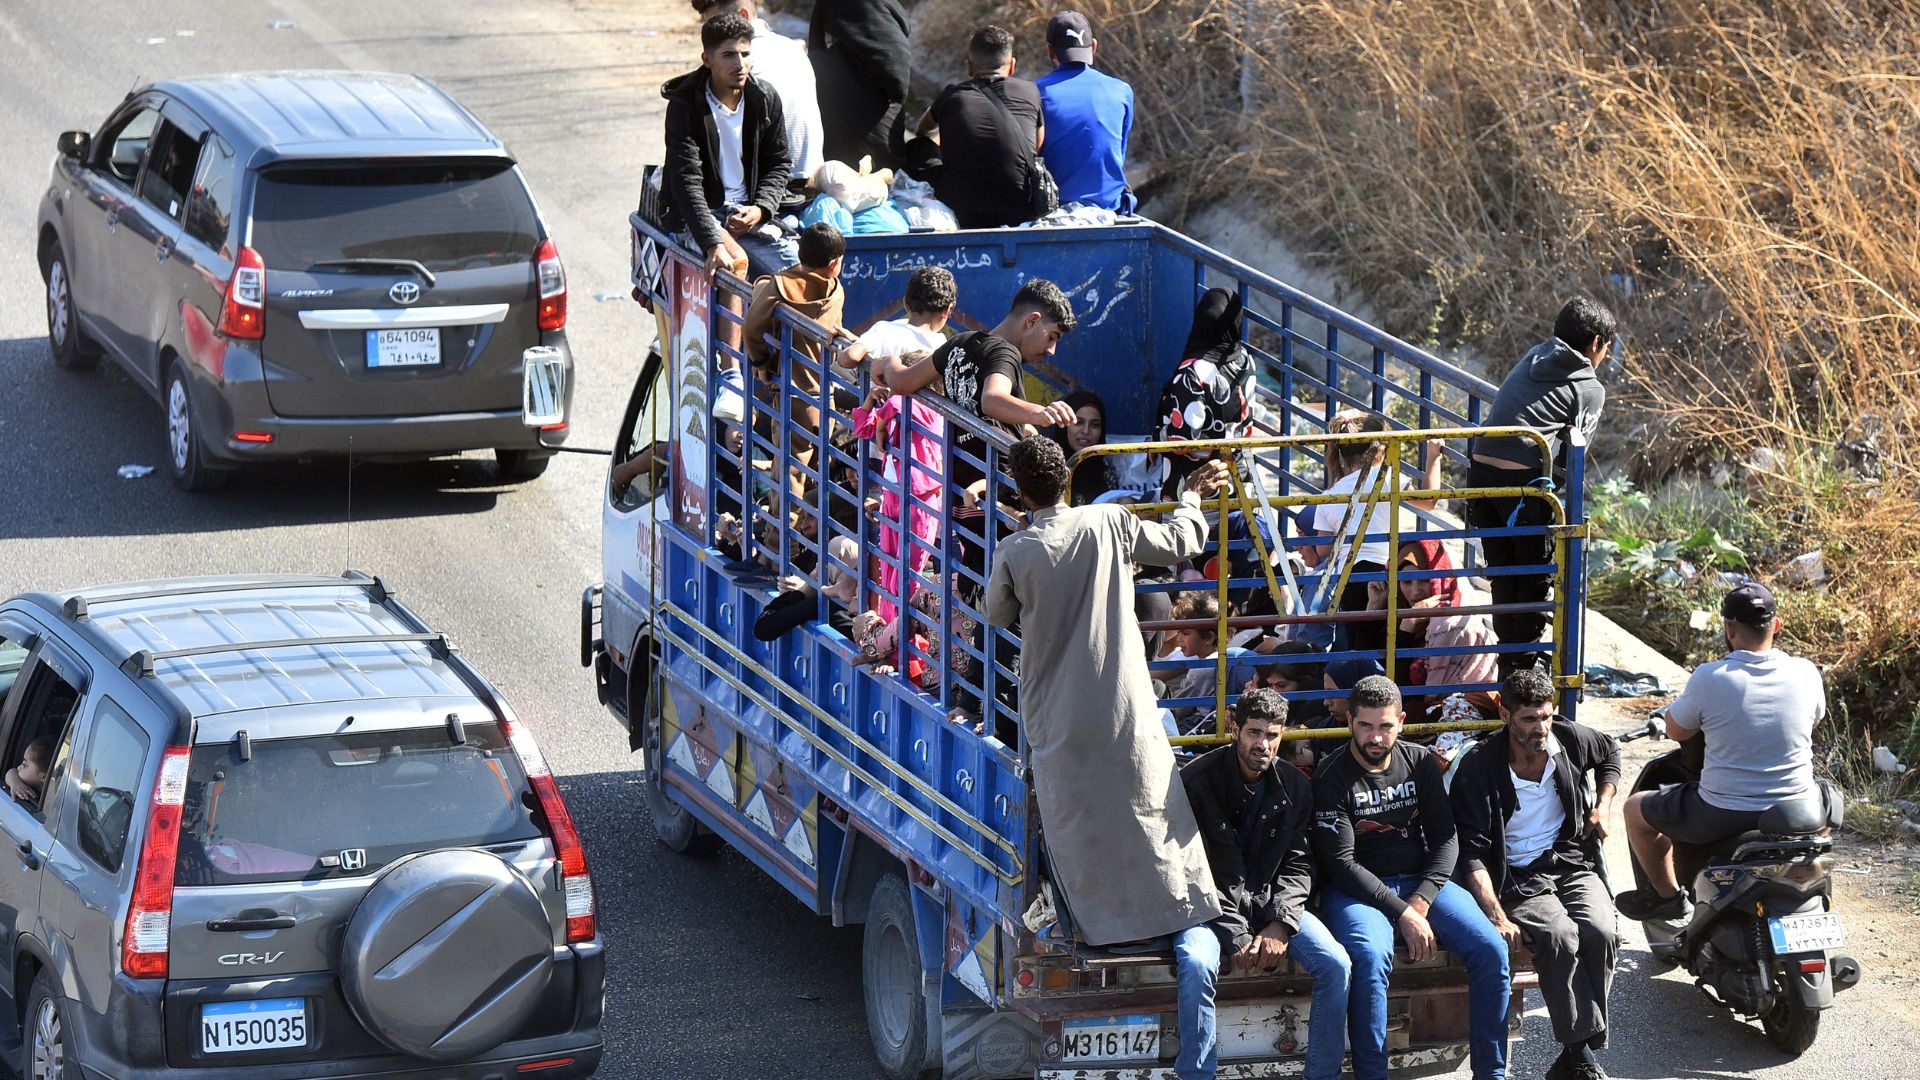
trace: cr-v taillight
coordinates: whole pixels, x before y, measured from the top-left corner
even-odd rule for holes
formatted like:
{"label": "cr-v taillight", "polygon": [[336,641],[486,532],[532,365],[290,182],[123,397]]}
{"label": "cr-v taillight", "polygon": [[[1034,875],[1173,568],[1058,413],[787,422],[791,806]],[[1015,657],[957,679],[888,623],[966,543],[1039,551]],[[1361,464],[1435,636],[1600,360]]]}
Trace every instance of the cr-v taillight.
{"label": "cr-v taillight", "polygon": [[232,275],[226,289],[220,325],[221,332],[232,338],[259,339],[263,337],[263,307],[265,291],[265,270],[263,261],[256,251],[249,247],[242,247],[236,256]]}
{"label": "cr-v taillight", "polygon": [[596,933],[594,894],[583,847],[573,821],[552,773],[529,731],[512,717],[503,717],[500,723],[507,740],[518,758],[541,805],[560,864],[566,919],[566,942],[571,943],[590,941]]}
{"label": "cr-v taillight", "polygon": [[168,973],[168,953],[176,860],[191,750],[185,746],[168,746],[164,754],[152,797],[123,936],[121,970],[130,977],[165,978]]}
{"label": "cr-v taillight", "polygon": [[548,331],[564,329],[567,316],[567,296],[565,272],[554,242],[549,238],[541,241],[535,255],[537,281],[539,289],[539,329]]}

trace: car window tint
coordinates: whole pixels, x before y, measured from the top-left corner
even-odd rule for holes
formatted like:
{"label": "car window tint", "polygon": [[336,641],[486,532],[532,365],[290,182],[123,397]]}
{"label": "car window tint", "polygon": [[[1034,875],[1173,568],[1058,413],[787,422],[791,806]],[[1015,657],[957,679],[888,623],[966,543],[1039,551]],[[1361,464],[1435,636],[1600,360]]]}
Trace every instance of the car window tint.
{"label": "car window tint", "polygon": [[138,801],[137,797],[149,747],[148,737],[135,720],[111,699],[103,699],[96,717],[82,772],[76,831],[79,851],[109,872],[118,873],[123,861],[125,844]]}
{"label": "car window tint", "polygon": [[355,258],[395,258],[416,260],[435,271],[531,262],[537,243],[537,222],[529,196],[512,168],[501,164],[438,164],[369,168],[278,168],[261,173],[255,185],[251,241],[269,269],[304,269],[323,262]]}
{"label": "car window tint", "polygon": [[10,797],[42,818],[45,763],[37,768],[42,775],[36,778],[26,772],[26,760],[31,749],[36,762],[51,763],[55,743],[74,717],[81,697],[80,691],[44,660],[27,669],[24,683],[14,691],[18,698],[17,711],[0,764],[6,771],[1,797]]}
{"label": "car window tint", "polygon": [[184,224],[186,233],[217,252],[224,252],[229,229],[231,207],[237,176],[236,156],[230,147],[216,135],[206,139],[200,158],[199,168],[187,200]]}
{"label": "car window tint", "polygon": [[106,172],[130,186],[136,178],[160,115],[158,106],[148,106],[106,129],[98,145],[104,149],[104,158],[99,164]]}
{"label": "car window tint", "polygon": [[73,743],[80,724],[69,721],[60,736],[50,761],[45,786],[40,799],[41,814],[44,821],[54,812],[60,790],[67,779]]}
{"label": "car window tint", "polygon": [[163,120],[153,139],[148,164],[139,181],[139,194],[142,200],[173,219],[180,215],[197,168],[200,151],[200,141],[190,138],[169,121]]}
{"label": "car window tint", "polygon": [[520,764],[495,724],[467,725],[465,744],[452,743],[445,727],[326,735],[291,739],[250,739],[251,757],[243,762],[234,743],[200,744],[192,751],[175,882],[184,885],[225,884],[371,872],[407,854],[449,847],[480,846],[530,840],[543,835],[535,816],[537,805]]}

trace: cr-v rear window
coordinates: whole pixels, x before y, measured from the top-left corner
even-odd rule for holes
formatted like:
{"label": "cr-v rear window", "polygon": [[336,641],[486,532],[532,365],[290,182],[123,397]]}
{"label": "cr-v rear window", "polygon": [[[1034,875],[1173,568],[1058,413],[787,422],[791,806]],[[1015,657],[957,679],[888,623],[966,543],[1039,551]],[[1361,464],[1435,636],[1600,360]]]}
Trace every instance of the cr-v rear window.
{"label": "cr-v rear window", "polygon": [[182,885],[212,885],[301,879],[368,872],[411,853],[450,847],[483,846],[529,840],[545,835],[535,815],[539,806],[519,762],[494,724],[466,725],[466,744],[454,744],[443,727],[250,741],[251,759],[242,760],[238,742],[195,745],[191,754],[175,882]]}
{"label": "cr-v rear window", "polygon": [[530,262],[538,244],[536,214],[526,190],[509,163],[495,162],[337,167],[279,167],[262,172],[257,179],[251,243],[269,269],[301,270],[322,262],[359,258],[409,259],[435,271]]}

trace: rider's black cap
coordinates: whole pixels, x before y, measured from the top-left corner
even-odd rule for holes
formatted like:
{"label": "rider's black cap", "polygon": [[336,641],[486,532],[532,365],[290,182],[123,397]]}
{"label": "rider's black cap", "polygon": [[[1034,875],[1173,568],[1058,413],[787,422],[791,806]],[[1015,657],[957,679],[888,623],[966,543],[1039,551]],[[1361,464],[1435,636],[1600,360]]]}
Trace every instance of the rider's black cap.
{"label": "rider's black cap", "polygon": [[1776,616],[1777,608],[1774,596],[1767,587],[1756,581],[1747,581],[1732,589],[1723,601],[1721,612],[1723,617],[1748,625],[1765,626]]}

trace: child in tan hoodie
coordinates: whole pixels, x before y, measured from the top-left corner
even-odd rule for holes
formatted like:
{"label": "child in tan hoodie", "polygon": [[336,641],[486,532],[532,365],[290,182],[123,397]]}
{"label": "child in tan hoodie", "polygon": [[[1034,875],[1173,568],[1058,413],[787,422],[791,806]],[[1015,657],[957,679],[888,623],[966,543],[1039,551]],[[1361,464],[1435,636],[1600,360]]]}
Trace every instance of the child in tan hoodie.
{"label": "child in tan hoodie", "polygon": [[[798,236],[798,265],[756,280],[744,322],[745,350],[764,401],[778,401],[782,361],[778,346],[780,330],[775,315],[780,304],[826,328],[833,337],[853,339],[842,325],[845,294],[839,281],[846,246],[842,233],[824,221],[807,227]],[[822,439],[819,407],[802,400],[802,396],[817,399],[821,393],[822,349],[819,342],[795,332],[792,343],[797,356],[787,363],[784,379],[793,387],[790,450],[797,461],[811,463],[816,440]],[[864,357],[865,349],[856,342],[842,351],[839,362],[851,367]]]}

